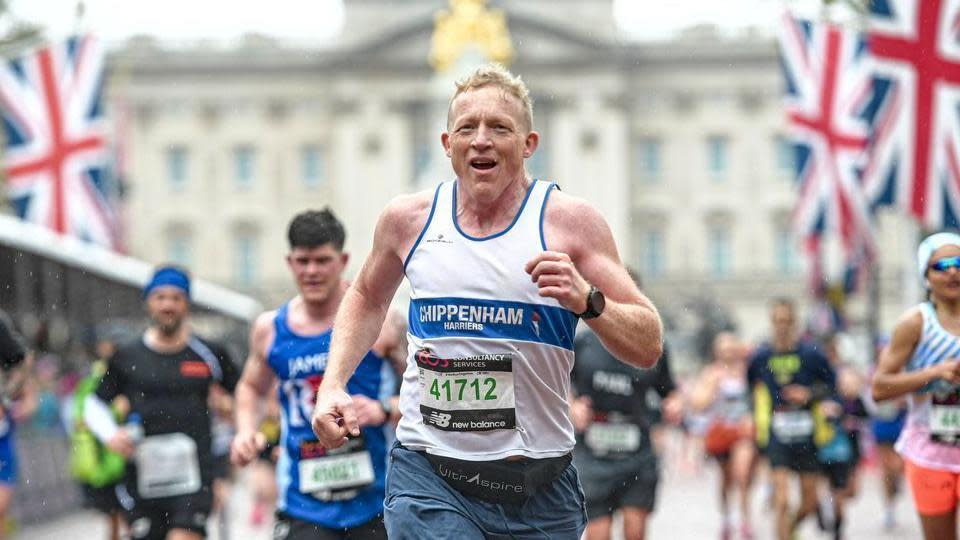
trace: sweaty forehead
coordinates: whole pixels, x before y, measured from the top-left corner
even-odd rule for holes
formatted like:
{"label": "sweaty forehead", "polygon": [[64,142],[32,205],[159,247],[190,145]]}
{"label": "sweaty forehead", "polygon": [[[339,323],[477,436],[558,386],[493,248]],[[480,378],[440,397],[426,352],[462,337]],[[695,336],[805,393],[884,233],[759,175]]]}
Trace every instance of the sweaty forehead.
{"label": "sweaty forehead", "polygon": [[519,120],[522,115],[522,105],[519,99],[505,89],[495,86],[485,86],[466,91],[458,95],[452,102],[450,108],[450,118],[452,122],[462,116],[471,116],[483,114],[500,114],[513,116]]}
{"label": "sweaty forehead", "polygon": [[948,257],[960,256],[960,246],[954,245],[946,245],[941,247],[934,251],[930,258],[930,263],[935,262],[940,259]]}

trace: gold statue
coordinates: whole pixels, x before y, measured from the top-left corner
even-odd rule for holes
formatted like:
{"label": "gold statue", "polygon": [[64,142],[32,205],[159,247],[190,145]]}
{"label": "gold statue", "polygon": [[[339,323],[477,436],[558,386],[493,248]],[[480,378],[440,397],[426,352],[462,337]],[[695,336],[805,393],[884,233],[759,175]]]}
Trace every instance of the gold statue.
{"label": "gold statue", "polygon": [[463,53],[468,44],[476,44],[488,59],[508,66],[513,57],[513,49],[504,12],[498,9],[487,9],[485,0],[450,0],[451,10],[439,10],[435,16],[435,24],[429,60],[436,71],[444,71],[454,65]]}

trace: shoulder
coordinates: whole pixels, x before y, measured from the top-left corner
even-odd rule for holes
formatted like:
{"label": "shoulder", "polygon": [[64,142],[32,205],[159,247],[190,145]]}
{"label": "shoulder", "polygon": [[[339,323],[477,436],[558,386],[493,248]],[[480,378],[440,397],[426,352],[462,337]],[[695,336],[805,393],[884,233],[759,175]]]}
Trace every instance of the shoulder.
{"label": "shoulder", "polygon": [[553,189],[544,208],[544,219],[546,224],[559,229],[574,230],[581,231],[584,226],[595,227],[606,227],[606,221],[597,208],[584,199],[566,193],[558,189]]}
{"label": "shoulder", "polygon": [[765,361],[771,354],[772,350],[767,342],[760,345],[752,352],[749,360],[751,365],[757,362]]}
{"label": "shoulder", "polygon": [[544,208],[543,223],[543,234],[548,249],[568,253],[576,262],[583,255],[615,252],[616,248],[612,232],[604,216],[595,206],[583,199],[566,193],[557,189],[549,198]]}
{"label": "shoulder", "polygon": [[259,314],[254,321],[251,328],[251,334],[255,336],[266,333],[273,333],[275,321],[279,310],[269,310],[271,311],[266,311]]}
{"label": "shoulder", "polygon": [[201,344],[205,346],[219,358],[229,358],[229,354],[227,349],[223,343],[212,339],[198,336],[194,336]]}
{"label": "shoulder", "polygon": [[905,342],[918,342],[922,336],[924,323],[923,303],[911,308],[901,315],[894,327],[892,339],[892,344],[899,344]]}
{"label": "shoulder", "polygon": [[433,207],[435,195],[435,189],[430,189],[411,194],[400,195],[390,201],[381,214],[380,218],[381,224],[387,227],[386,231],[417,232],[425,225]]}
{"label": "shoulder", "polygon": [[265,355],[270,342],[275,337],[275,321],[279,310],[269,310],[258,315],[251,326],[250,337],[251,353]]}

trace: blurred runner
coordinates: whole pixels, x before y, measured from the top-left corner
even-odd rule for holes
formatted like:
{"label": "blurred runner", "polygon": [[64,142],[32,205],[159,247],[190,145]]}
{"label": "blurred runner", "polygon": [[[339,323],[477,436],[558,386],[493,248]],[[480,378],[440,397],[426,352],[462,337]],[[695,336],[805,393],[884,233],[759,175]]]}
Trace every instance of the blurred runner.
{"label": "blurred runner", "polygon": [[746,376],[747,367],[744,349],[734,334],[722,331],[713,340],[713,361],[704,368],[687,402],[691,410],[709,417],[709,423],[705,433],[704,442],[706,453],[716,460],[721,470],[720,480],[721,540],[733,538],[734,527],[730,509],[732,496],[739,506],[741,539],[753,539],[753,531],[750,508],[750,490],[756,466],[756,448],[753,438],[750,398]]}
{"label": "blurred runner", "polygon": [[837,384],[839,408],[832,403],[824,405],[822,409],[825,417],[829,419],[829,431],[832,435],[818,449],[818,459],[829,485],[831,503],[818,505],[818,523],[823,530],[832,532],[835,540],[841,540],[847,502],[856,496],[858,489],[858,467],[861,455],[860,436],[867,414],[862,398],[864,380],[856,370],[841,359],[838,343],[839,335],[834,335],[825,339],[823,349],[837,375]]}
{"label": "blurred runner", "polygon": [[[681,404],[670,368],[669,353],[667,347],[654,369],[642,370],[620,362],[607,351],[595,333],[586,329],[578,335],[574,343],[575,359],[572,375],[574,398],[571,405],[571,414],[577,435],[574,458],[585,494],[588,521],[584,537],[588,540],[610,539],[613,513],[620,511],[623,523],[623,538],[644,539],[648,518],[655,508],[659,473],[659,462],[651,436],[653,424],[662,416],[667,421],[678,425],[681,415]],[[659,411],[653,409],[647,395],[651,390],[661,399]],[[631,275],[639,287],[639,279],[631,271]]]}
{"label": "blurred runner", "polygon": [[[126,528],[122,516],[123,509],[117,497],[116,487],[124,475],[126,467],[126,459],[121,455],[108,449],[104,444],[100,442],[83,421],[86,398],[95,392],[107,368],[107,359],[115,354],[117,345],[110,339],[99,339],[96,344],[94,354],[96,358],[91,365],[90,373],[79,382],[74,393],[72,403],[73,407],[71,416],[73,423],[73,429],[71,433],[71,474],[81,485],[87,505],[105,515],[108,521],[108,540],[119,540],[122,532]],[[111,409],[117,422],[123,421],[129,411],[129,401],[119,396],[111,405]]]}
{"label": "blurred runner", "polygon": [[[816,488],[820,470],[814,436],[822,439],[826,426],[820,407],[822,401],[835,395],[835,375],[826,357],[811,345],[799,340],[797,330],[797,318],[793,302],[787,299],[776,299],[771,306],[772,339],[755,350],[747,371],[748,386],[754,389],[754,409],[757,440],[769,459],[774,490],[773,497],[775,513],[776,537],[780,540],[789,540],[797,526],[808,516],[815,514],[817,506]],[[790,507],[789,490],[793,477],[798,477],[801,489],[800,505],[795,511]]]}
{"label": "blurred runner", "polygon": [[[213,504],[212,484],[215,470],[212,452],[211,414],[207,405],[211,386],[217,383],[232,392],[240,375],[223,346],[195,336],[189,322],[190,300],[190,279],[184,270],[174,266],[159,266],[144,288],[143,293],[151,323],[144,334],[132,342],[120,346],[108,363],[108,367],[95,393],[87,397],[84,406],[84,420],[93,433],[112,450],[130,458],[124,480],[117,491],[134,539],[165,540],[194,540],[206,537],[206,523]],[[131,412],[124,427],[118,426],[107,403],[122,395],[129,399]]]}
{"label": "blurred runner", "polygon": [[8,527],[8,511],[17,481],[17,459],[15,439],[15,427],[28,419],[38,407],[36,393],[29,375],[32,365],[31,356],[22,338],[14,329],[12,322],[7,318],[5,313],[0,312],[0,538],[5,538]]}
{"label": "blurred runner", "polygon": [[288,227],[289,253],[286,259],[300,293],[278,309],[259,315],[251,331],[250,353],[236,396],[238,433],[231,448],[232,461],[242,467],[257,459],[266,446],[265,436],[258,431],[259,410],[279,381],[279,397],[282,427],[277,468],[279,495],[274,540],[329,539],[372,539],[387,538],[382,517],[385,485],[387,442],[396,385],[393,367],[386,357],[395,344],[381,339],[364,356],[356,373],[346,385],[359,412],[362,434],[337,450],[328,451],[319,444],[310,425],[317,389],[325,374],[333,320],[349,284],[341,278],[349,257],[343,250],[346,235],[341,223],[328,208],[322,211],[307,211],[295,216]]}

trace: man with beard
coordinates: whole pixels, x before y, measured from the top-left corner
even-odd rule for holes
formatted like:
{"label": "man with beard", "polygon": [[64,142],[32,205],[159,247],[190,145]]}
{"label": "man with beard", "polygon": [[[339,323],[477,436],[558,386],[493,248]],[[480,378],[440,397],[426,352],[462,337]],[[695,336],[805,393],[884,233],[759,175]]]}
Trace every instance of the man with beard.
{"label": "man with beard", "polygon": [[382,518],[387,460],[387,433],[392,430],[391,411],[395,411],[396,377],[388,356],[397,346],[401,332],[388,319],[385,323],[378,340],[364,356],[356,372],[347,385],[359,414],[363,434],[341,450],[322,449],[310,426],[317,388],[324,376],[334,317],[349,285],[342,277],[349,258],[343,250],[346,235],[341,223],[329,209],[302,212],[293,218],[288,229],[289,253],[286,259],[300,294],[279,308],[260,315],[251,331],[250,354],[236,393],[237,434],[231,447],[232,462],[243,467],[255,459],[266,443],[264,435],[258,431],[258,410],[276,386],[281,407],[281,430],[277,468],[279,494],[274,540],[370,540],[387,538]]}
{"label": "man with beard", "polygon": [[[222,346],[194,336],[189,324],[190,279],[184,270],[173,266],[160,266],[142,291],[151,323],[141,338],[120,347],[110,360],[96,393],[88,397],[84,407],[84,419],[93,433],[111,449],[129,458],[125,479],[118,486],[118,498],[123,506],[133,539],[168,540],[195,540],[205,537],[205,524],[212,505],[211,421],[207,403],[211,385],[217,383],[232,393],[239,378],[238,371]],[[117,425],[107,404],[121,394],[130,401],[130,418],[140,417],[142,424],[142,441],[135,431]]]}

